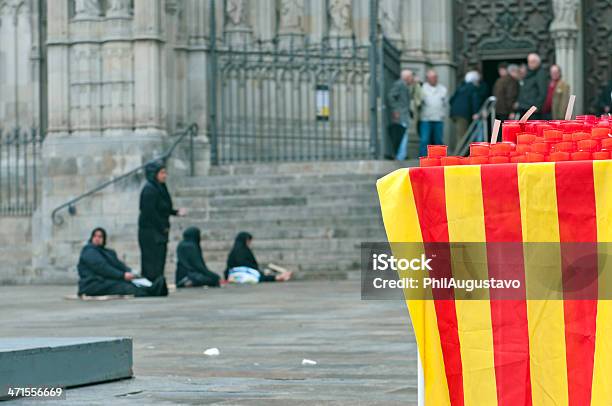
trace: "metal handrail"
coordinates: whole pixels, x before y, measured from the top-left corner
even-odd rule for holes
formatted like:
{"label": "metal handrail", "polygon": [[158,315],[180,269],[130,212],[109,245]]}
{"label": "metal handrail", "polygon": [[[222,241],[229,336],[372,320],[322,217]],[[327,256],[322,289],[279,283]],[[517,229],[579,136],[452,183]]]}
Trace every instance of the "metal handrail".
{"label": "metal handrail", "polygon": [[474,130],[482,121],[484,137],[487,137],[490,121],[495,119],[496,98],[494,96],[490,96],[485,100],[480,109],[478,114],[479,118],[471,122],[466,132],[459,143],[456,146],[453,155],[460,156],[466,156],[469,150],[469,146],[471,142],[475,141],[475,137],[479,134]]}
{"label": "metal handrail", "polygon": [[109,186],[137,173],[146,167],[149,163],[161,160],[165,161],[171,156],[178,144],[182,142],[188,135],[190,139],[190,176],[194,176],[193,137],[197,136],[198,128],[197,124],[193,123],[184,130],[174,134],[179,137],[173,143],[169,149],[163,154],[150,160],[139,166],[123,174],[103,183],[72,199],[56,207],[51,214],[53,224],[57,226],[61,225],[64,221],[63,216],[58,213],[62,210],[67,208],[70,215],[76,215],[76,209],[75,204],[85,198],[93,195]]}

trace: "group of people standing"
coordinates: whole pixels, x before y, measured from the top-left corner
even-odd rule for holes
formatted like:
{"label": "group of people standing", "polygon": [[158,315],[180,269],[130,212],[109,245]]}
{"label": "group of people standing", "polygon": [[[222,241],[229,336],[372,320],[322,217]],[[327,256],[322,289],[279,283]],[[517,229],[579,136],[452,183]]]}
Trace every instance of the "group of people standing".
{"label": "group of people standing", "polygon": [[408,155],[408,139],[411,126],[417,127],[420,135],[419,152],[422,156],[426,155],[427,144],[442,144],[444,129],[444,120],[447,108],[447,88],[438,82],[438,73],[433,69],[426,71],[426,82],[421,85],[412,70],[402,70],[400,78],[394,83],[389,92],[387,103],[391,111],[391,121],[390,132],[397,134],[392,137],[391,143],[395,153],[395,160],[405,160]]}
{"label": "group of people standing", "polygon": [[[168,290],[164,274],[169,238],[171,216],[185,216],[188,212],[184,209],[175,209],[166,185],[168,175],[164,163],[160,161],[154,161],[145,166],[146,182],[141,191],[140,198],[138,226],[138,239],[141,256],[141,271],[140,275],[119,259],[115,251],[107,247],[107,233],[101,226],[93,230],[88,241],[81,251],[77,268],[79,276],[78,296],[126,295],[143,296],[168,296]],[[201,231],[196,227],[189,227],[183,231],[183,238],[177,247],[177,265],[175,280],[177,288],[205,286],[217,287],[221,285],[222,281],[220,276],[208,269],[203,256],[201,246]],[[285,271],[270,275],[264,273],[260,268],[251,249],[252,235],[246,232],[239,232],[227,260],[227,267],[224,273],[226,282],[251,283],[275,281],[285,281],[291,279],[291,272]]]}
{"label": "group of people standing", "polygon": [[[495,82],[492,91],[477,70],[468,71],[452,96],[448,99],[446,87],[438,83],[438,76],[435,70],[431,69],[426,72],[426,82],[421,85],[411,70],[402,70],[400,78],[392,86],[387,96],[387,104],[391,112],[391,123],[388,130],[396,160],[406,160],[408,153],[408,138],[412,121],[418,121],[418,125],[413,127],[419,135],[419,156],[427,156],[427,144],[443,144],[444,121],[448,111],[453,124],[453,130],[449,140],[449,145],[452,150],[466,133],[472,121],[479,119],[483,103],[491,93],[496,97],[496,118],[502,121],[519,117],[533,106],[537,107],[537,113],[531,118],[538,119],[563,119],[570,95],[570,86],[562,78],[562,71],[560,65],[552,64],[548,70],[543,68],[540,56],[534,52],[527,56],[527,64],[508,64],[503,62],[498,65],[499,78]],[[610,112],[610,101],[612,90],[612,81],[609,90],[604,90],[601,98],[602,112]]]}

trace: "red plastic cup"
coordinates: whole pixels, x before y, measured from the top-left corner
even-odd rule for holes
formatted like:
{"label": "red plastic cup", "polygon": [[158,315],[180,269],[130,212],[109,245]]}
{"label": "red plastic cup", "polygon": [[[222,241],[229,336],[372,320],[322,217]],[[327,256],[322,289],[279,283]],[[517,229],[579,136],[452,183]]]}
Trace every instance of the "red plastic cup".
{"label": "red plastic cup", "polygon": [[420,163],[420,167],[427,167],[440,166],[440,158],[434,157],[420,157],[419,159]]}
{"label": "red plastic cup", "polygon": [[445,145],[428,145],[427,148],[428,153],[428,157],[442,157],[447,156],[447,148],[449,148]]}
{"label": "red plastic cup", "polygon": [[522,133],[517,135],[517,144],[529,144],[534,142],[536,137],[534,134]]}
{"label": "red plastic cup", "polygon": [[593,127],[591,131],[591,138],[594,139],[604,139],[609,138],[609,129],[606,127]]}
{"label": "red plastic cup", "polygon": [[497,164],[508,163],[510,162],[510,158],[509,156],[505,156],[497,155],[498,156],[493,156],[489,157],[489,163],[492,164]]}
{"label": "red plastic cup", "polygon": [[445,156],[440,158],[441,164],[443,166],[448,166],[461,165],[462,163],[462,157],[454,156]]}
{"label": "red plastic cup", "polygon": [[549,157],[549,161],[553,162],[564,161],[569,161],[570,159],[570,153],[568,152],[564,152],[558,151],[560,152],[554,152],[550,153]]}
{"label": "red plastic cup", "polygon": [[539,136],[543,136],[544,132],[551,130],[554,130],[553,126],[548,124],[549,123],[542,123],[544,124],[540,124],[536,125],[536,134]]}
{"label": "red plastic cup", "polygon": [[545,142],[538,142],[531,144],[532,150],[532,152],[534,152],[543,154],[547,154],[549,151],[549,144]]}
{"label": "red plastic cup", "polygon": [[502,141],[516,142],[517,138],[517,134],[521,133],[521,128],[520,124],[516,123],[510,123],[507,121],[503,123],[502,128]]}
{"label": "red plastic cup", "polygon": [[578,151],[582,151],[593,152],[597,150],[599,145],[598,141],[597,140],[589,139],[584,139],[586,140],[581,140],[577,142],[577,147]]}
{"label": "red plastic cup", "polygon": [[544,162],[545,160],[545,154],[537,152],[528,152],[525,154],[527,158],[527,162]]}
{"label": "red plastic cup", "polygon": [[488,156],[490,147],[489,143],[485,142],[476,142],[470,144],[470,157],[484,156]]}
{"label": "red plastic cup", "polygon": [[603,149],[612,150],[612,138],[608,138],[601,140],[601,144]]}
{"label": "red plastic cup", "polygon": [[580,151],[572,153],[571,154],[571,160],[573,161],[590,160],[591,158],[591,153],[586,151]]}
{"label": "red plastic cup", "polygon": [[[489,157],[487,156],[471,156],[467,158],[464,161],[465,164],[471,165],[488,164],[489,162]],[[466,164],[465,162],[466,160],[467,162]]]}
{"label": "red plastic cup", "polygon": [[546,130],[543,132],[544,138],[546,141],[551,142],[558,142],[562,141],[563,137],[563,133],[561,131],[555,130],[549,129],[551,130]]}
{"label": "red plastic cup", "polygon": [[608,151],[600,151],[598,152],[593,152],[592,155],[592,159],[595,160],[605,160],[610,159],[610,152]]}
{"label": "red plastic cup", "polygon": [[561,124],[561,128],[562,128],[564,132],[568,132],[572,133],[576,132],[581,131],[583,130],[584,126],[582,122],[572,122],[568,121]]}
{"label": "red plastic cup", "polygon": [[563,141],[552,145],[552,147],[551,151],[556,152],[573,152],[575,151],[575,147],[574,143],[567,141]]}
{"label": "red plastic cup", "polygon": [[590,139],[590,134],[585,132],[581,132],[576,132],[572,133],[572,141],[576,142],[582,140]]}
{"label": "red plastic cup", "polygon": [[490,146],[490,150],[489,154],[491,155],[495,155],[499,156],[501,155],[505,156],[509,154],[514,148],[514,144],[509,142],[500,142],[502,143],[491,144]]}
{"label": "red plastic cup", "polygon": [[531,152],[532,150],[532,149],[531,145],[525,144],[517,144],[516,148],[516,152],[522,154],[526,153],[527,152]]}
{"label": "red plastic cup", "polygon": [[528,162],[527,159],[526,155],[522,154],[523,155],[519,155],[511,157],[510,160],[511,163],[524,163]]}

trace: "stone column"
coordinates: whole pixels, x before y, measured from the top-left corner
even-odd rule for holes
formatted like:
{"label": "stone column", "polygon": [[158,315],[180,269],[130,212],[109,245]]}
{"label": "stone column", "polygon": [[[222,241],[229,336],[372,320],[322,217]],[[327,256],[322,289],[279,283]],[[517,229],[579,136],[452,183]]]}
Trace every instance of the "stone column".
{"label": "stone column", "polygon": [[[550,26],[550,31],[555,43],[555,55],[556,63],[561,67],[563,79],[569,84],[571,93],[574,95],[581,86],[579,79],[576,75],[579,63],[577,51],[577,40],[579,28],[577,22],[577,15],[579,4],[579,0],[553,0],[553,9],[554,19]],[[582,105],[582,99],[576,101]]]}
{"label": "stone column", "polygon": [[47,60],[48,82],[48,132],[50,136],[67,134],[70,128],[69,107],[69,66],[68,21],[69,17],[68,2],[64,0],[49,0],[47,10]]}
{"label": "stone column", "polygon": [[310,43],[314,43],[316,44],[321,42],[323,38],[327,36],[328,20],[326,6],[326,0],[310,0],[310,9],[306,20],[307,34]]}
{"label": "stone column", "polygon": [[162,103],[163,70],[162,51],[164,44],[162,33],[162,11],[161,0],[134,0],[134,37],[135,99],[135,126],[139,132],[150,132],[159,133],[165,126],[165,114]]}
{"label": "stone column", "polygon": [[401,3],[401,22],[409,21],[409,23],[401,23],[401,34],[403,42],[403,46],[402,59],[412,62],[423,62],[424,60],[423,4],[423,0],[414,0],[416,1],[404,2]]}

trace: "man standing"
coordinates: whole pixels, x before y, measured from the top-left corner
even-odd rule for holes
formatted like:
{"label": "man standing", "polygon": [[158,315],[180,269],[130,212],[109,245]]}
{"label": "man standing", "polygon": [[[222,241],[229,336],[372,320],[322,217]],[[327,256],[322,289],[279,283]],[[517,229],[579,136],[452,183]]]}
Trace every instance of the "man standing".
{"label": "man standing", "polygon": [[478,114],[481,106],[480,97],[478,93],[477,86],[480,81],[480,74],[473,70],[466,73],[464,80],[456,90],[450,100],[450,116],[453,122],[454,132],[450,139],[450,149],[454,151],[465,135],[471,122],[479,118]]}
{"label": "man standing", "polygon": [[565,118],[565,114],[569,100],[570,94],[570,86],[560,78],[562,77],[561,68],[555,64],[550,67],[550,80],[548,88],[547,95],[542,111],[544,118],[547,119],[561,120]]}
{"label": "man standing", "polygon": [[410,87],[415,79],[411,70],[402,70],[400,78],[393,85],[388,95],[388,102],[391,112],[391,119],[392,123],[401,125],[404,129],[400,144],[396,152],[395,160],[404,160],[407,158],[408,140],[408,130],[410,126],[410,119],[411,92]]}
{"label": "man standing", "polygon": [[[548,81],[547,74],[541,66],[541,60],[538,54],[534,53],[528,54],[528,70],[519,93],[518,102],[514,104],[516,108],[522,115],[533,106],[538,107],[538,112],[541,113],[543,107],[546,100],[548,85]],[[541,114],[536,114],[531,118],[537,118],[541,117]]]}
{"label": "man standing", "polygon": [[519,89],[519,83],[517,79],[518,75],[518,66],[513,64],[508,66],[504,63],[501,63],[498,68],[499,77],[494,85],[493,94],[496,98],[496,119],[503,121],[507,120],[512,112],[512,108],[518,97]]}
{"label": "man standing", "polygon": [[447,105],[447,91],[446,87],[438,83],[438,76],[436,70],[430,69],[426,75],[426,83],[423,84],[421,91],[422,95],[421,114],[421,119],[419,127],[420,138],[419,151],[420,156],[427,156],[427,144],[434,144],[441,145],[443,136],[443,120],[446,115]]}

